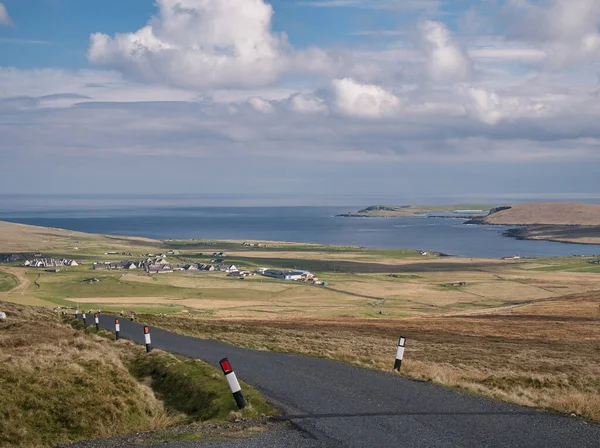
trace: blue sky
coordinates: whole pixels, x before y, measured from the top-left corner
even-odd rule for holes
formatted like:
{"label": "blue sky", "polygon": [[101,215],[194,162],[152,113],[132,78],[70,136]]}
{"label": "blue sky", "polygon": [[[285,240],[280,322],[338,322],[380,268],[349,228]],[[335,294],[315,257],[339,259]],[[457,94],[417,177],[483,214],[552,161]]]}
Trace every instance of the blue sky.
{"label": "blue sky", "polygon": [[357,196],[424,199],[451,196],[504,195],[600,194],[600,184],[594,180],[600,167],[600,3],[595,0],[369,0],[268,1],[264,0],[0,0],[0,191],[4,193],[186,193],[199,189],[225,193],[263,194],[273,191],[292,197]]}

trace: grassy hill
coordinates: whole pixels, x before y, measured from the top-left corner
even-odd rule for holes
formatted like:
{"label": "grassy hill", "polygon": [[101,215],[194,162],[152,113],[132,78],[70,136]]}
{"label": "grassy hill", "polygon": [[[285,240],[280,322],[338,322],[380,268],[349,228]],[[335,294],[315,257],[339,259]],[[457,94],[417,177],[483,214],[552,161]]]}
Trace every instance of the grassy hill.
{"label": "grassy hill", "polygon": [[[97,334],[94,328],[72,318],[62,318],[48,309],[21,305],[0,301],[0,311],[7,313],[7,319],[0,322],[0,447],[48,447],[90,438],[107,437],[121,434],[162,429],[175,425],[206,420],[221,420],[237,409],[223,376],[214,368],[202,362],[175,356],[156,350],[148,356],[143,348],[125,340],[115,341],[106,333]],[[262,397],[255,391],[245,387],[247,397],[253,406],[250,416],[269,411]]]}
{"label": "grassy hill", "polygon": [[592,226],[600,226],[600,205],[585,204],[564,202],[546,202],[544,203],[530,203],[513,205],[508,208],[496,212],[492,211],[483,221],[488,224],[507,225],[569,225]]}
{"label": "grassy hill", "polygon": [[600,244],[600,205],[560,202],[548,202],[544,203],[529,203],[500,207],[491,210],[489,216],[476,218],[466,222],[472,224],[511,225],[526,226],[508,230],[504,235],[520,239],[543,240],[582,244]]}

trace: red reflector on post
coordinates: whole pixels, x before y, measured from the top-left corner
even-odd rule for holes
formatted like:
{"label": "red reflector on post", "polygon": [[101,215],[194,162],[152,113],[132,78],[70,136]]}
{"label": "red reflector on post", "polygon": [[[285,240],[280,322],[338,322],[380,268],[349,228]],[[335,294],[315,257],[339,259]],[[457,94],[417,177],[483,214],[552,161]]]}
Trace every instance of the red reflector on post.
{"label": "red reflector on post", "polygon": [[149,327],[147,326],[144,327],[144,332],[145,334],[149,334]]}
{"label": "red reflector on post", "polygon": [[220,361],[220,363],[221,367],[225,375],[226,374],[231,373],[233,370],[227,358],[225,358]]}
{"label": "red reflector on post", "polygon": [[119,324],[119,319],[115,319],[115,324]]}

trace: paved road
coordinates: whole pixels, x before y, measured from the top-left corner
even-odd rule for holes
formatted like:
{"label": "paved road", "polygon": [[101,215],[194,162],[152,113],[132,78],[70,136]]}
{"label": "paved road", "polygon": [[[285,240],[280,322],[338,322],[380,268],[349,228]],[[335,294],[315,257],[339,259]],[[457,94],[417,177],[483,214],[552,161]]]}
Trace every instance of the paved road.
{"label": "paved road", "polygon": [[[192,338],[153,328],[151,331],[153,346],[170,352],[204,360],[216,366],[223,357],[229,358],[239,378],[258,388],[264,395],[283,410],[283,414],[302,430],[304,440],[311,443],[303,446],[336,447],[428,447],[493,447],[600,448],[600,425],[590,424],[574,418],[542,412],[471,396],[434,385],[331,361],[301,356],[252,350],[231,346],[214,341]],[[121,319],[121,336],[143,344],[142,325]],[[100,316],[101,326],[112,331],[114,327],[114,317]]]}

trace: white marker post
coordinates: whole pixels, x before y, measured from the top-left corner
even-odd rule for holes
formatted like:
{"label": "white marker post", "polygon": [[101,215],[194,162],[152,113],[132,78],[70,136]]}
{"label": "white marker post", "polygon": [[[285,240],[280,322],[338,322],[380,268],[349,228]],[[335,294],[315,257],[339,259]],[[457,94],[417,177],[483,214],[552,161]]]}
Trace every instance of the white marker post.
{"label": "white marker post", "polygon": [[133,310],[131,313],[131,319],[129,320],[134,321],[135,319],[135,313]]}
{"label": "white marker post", "polygon": [[244,409],[247,405],[246,400],[242,392],[241,387],[238,381],[235,373],[232,368],[230,363],[226,357],[220,361],[220,365],[226,378],[234,398],[239,409]]}
{"label": "white marker post", "polygon": [[75,310],[75,316],[77,319],[79,315],[79,311],[77,307]]}
{"label": "white marker post", "polygon": [[96,330],[99,330],[99,318],[98,314],[96,314],[94,315]]}
{"label": "white marker post", "polygon": [[116,340],[118,340],[119,339],[120,327],[119,319],[115,319],[115,332]]}
{"label": "white marker post", "polygon": [[86,314],[85,311],[83,311],[82,316],[84,324],[88,323],[87,322],[86,318]]}
{"label": "white marker post", "polygon": [[152,349],[151,346],[151,339],[148,325],[144,327],[144,332],[146,348],[147,353],[150,353]]}
{"label": "white marker post", "polygon": [[400,371],[404,353],[405,349],[405,337],[401,336],[398,343],[396,358],[394,365],[394,370],[395,370],[399,372]]}

